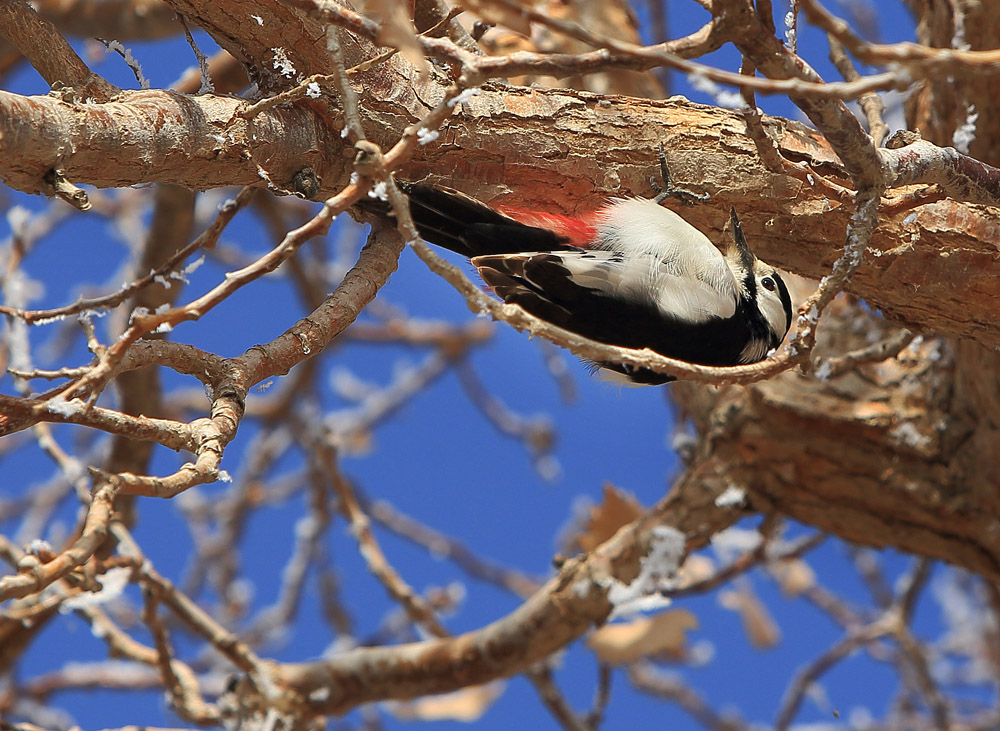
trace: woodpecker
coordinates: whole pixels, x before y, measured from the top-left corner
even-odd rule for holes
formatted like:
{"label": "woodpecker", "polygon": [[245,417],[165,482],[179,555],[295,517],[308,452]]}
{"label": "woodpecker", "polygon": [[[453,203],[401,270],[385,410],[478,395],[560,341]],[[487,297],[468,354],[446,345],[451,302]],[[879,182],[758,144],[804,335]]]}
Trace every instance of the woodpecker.
{"label": "woodpecker", "polygon": [[[757,362],[780,344],[791,323],[791,303],[787,288],[775,269],[756,258],[746,242],[735,208],[730,211],[732,242],[724,254],[701,232],[659,203],[673,195],[689,205],[695,195],[672,186],[661,154],[661,171],[666,187],[654,198],[612,198],[607,204],[582,217],[490,206],[455,190],[423,184],[402,183],[416,228],[424,240],[468,257],[484,282],[505,302],[516,304],[539,318],[598,342],[634,349],[646,348],[675,359],[712,366],[732,366]],[[659,385],[675,379],[671,376],[614,362],[593,363],[613,380],[622,380],[631,385]]]}

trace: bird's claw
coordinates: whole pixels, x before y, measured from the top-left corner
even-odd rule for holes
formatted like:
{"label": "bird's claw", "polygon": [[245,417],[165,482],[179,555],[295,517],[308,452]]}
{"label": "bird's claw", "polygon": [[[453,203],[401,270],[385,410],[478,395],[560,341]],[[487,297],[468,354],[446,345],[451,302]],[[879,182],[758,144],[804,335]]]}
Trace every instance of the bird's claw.
{"label": "bird's claw", "polygon": [[699,194],[692,191],[677,187],[671,182],[663,146],[661,142],[658,147],[658,154],[660,169],[660,173],[663,183],[662,187],[653,177],[649,178],[650,185],[658,193],[652,200],[658,204],[669,197],[675,197],[685,205],[692,206],[697,202],[708,201],[711,195],[707,193]]}

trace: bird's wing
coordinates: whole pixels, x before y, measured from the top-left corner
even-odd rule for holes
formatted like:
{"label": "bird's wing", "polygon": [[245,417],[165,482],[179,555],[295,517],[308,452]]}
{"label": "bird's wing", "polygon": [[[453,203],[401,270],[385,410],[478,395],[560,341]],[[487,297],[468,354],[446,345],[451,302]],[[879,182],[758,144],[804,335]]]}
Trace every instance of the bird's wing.
{"label": "bird's wing", "polygon": [[[552,321],[580,318],[592,312],[611,314],[614,309],[626,310],[634,316],[656,320],[662,328],[665,322],[695,326],[715,318],[727,319],[735,313],[736,304],[735,295],[725,289],[720,290],[703,280],[680,275],[671,263],[665,263],[648,254],[626,257],[619,253],[596,250],[569,250],[560,252],[543,252],[475,257],[473,261],[483,279],[505,301],[531,300],[537,309],[548,311],[549,315],[537,314]],[[618,328],[627,324],[619,320]]]}
{"label": "bird's wing", "polygon": [[[577,251],[480,256],[472,260],[482,278],[505,302],[519,305],[535,316],[596,341],[628,348],[649,348],[664,355],[692,362],[719,365],[729,363],[737,354],[727,352],[727,344],[738,339],[738,333],[731,332],[736,303],[704,283],[661,272],[653,285],[659,292],[659,304],[633,294],[637,279],[645,274],[646,269],[624,264],[620,256],[609,252]],[[663,304],[673,309],[665,312]]]}
{"label": "bird's wing", "polygon": [[[675,213],[648,199],[616,199],[595,215],[596,239],[594,248],[630,256],[646,253],[660,262],[657,270],[680,277],[693,284],[685,289],[700,291],[692,282],[700,282],[721,295],[735,300],[739,286],[724,256],[703,233]],[[675,304],[670,290],[664,292],[667,299],[660,307],[669,312]],[[692,294],[683,295],[690,300]]]}

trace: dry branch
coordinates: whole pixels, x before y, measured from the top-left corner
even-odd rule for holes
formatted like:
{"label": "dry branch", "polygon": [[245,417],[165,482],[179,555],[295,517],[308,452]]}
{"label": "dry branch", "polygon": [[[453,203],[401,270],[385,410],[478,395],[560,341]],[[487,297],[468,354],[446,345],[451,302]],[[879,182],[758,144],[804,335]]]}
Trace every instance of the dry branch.
{"label": "dry branch", "polygon": [[595,550],[565,563],[558,574],[511,614],[473,633],[393,647],[358,648],[324,661],[283,665],[278,671],[281,684],[311,713],[341,714],[371,700],[411,698],[486,682],[522,671],[574,640],[593,625],[604,622],[614,607],[607,596],[614,582],[629,584],[639,576],[640,565],[655,540],[656,529],[668,526],[685,537],[685,552],[699,548],[715,533],[739,518],[738,511],[715,507],[715,494],[705,489],[697,476],[691,476],[680,483],[660,503]]}
{"label": "dry branch", "polygon": [[[862,61],[898,64],[881,72],[828,85],[776,36],[769,1],[722,0],[704,4],[714,18],[689,37],[649,47],[615,38],[573,20],[510,0],[487,1],[591,51],[478,57],[454,24],[461,45],[436,34],[451,15],[427,2],[416,9],[438,20],[421,36],[399,17],[394,28],[420,66],[422,54],[441,63],[426,76],[375,44],[386,28],[344,6],[322,0],[167,0],[183,21],[202,26],[235,60],[216,57],[210,68],[227,70],[226,91],[240,91],[245,73],[261,96],[251,98],[158,91],[113,93],[96,81],[55,29],[19,0],[0,7],[0,32],[19,35],[21,50],[50,83],[71,79],[58,95],[31,98],[0,91],[0,144],[0,178],[20,191],[63,195],[85,211],[82,183],[100,187],[168,183],[196,190],[239,184],[287,195],[327,199],[319,214],[295,229],[271,209],[278,245],[183,304],[153,287],[197,247],[213,245],[233,207],[189,245],[194,195],[161,186],[154,224],[135,283],[111,295],[30,314],[19,301],[4,309],[16,329],[15,356],[29,362],[27,323],[96,306],[140,305],[115,344],[102,346],[91,323],[82,323],[95,362],[87,368],[15,371],[22,397],[0,396],[0,433],[34,426],[36,441],[87,498],[79,462],[62,450],[43,421],[71,422],[115,435],[115,454],[91,475],[96,485],[87,515],[61,549],[20,547],[0,536],[0,552],[18,571],[0,580],[0,598],[25,598],[0,624],[2,668],[33,636],[18,621],[48,619],[70,591],[93,591],[109,566],[128,566],[147,592],[143,619],[156,647],[141,646],[99,610],[81,612],[113,651],[155,667],[173,702],[195,722],[216,722],[233,694],[270,724],[345,712],[367,702],[439,693],[527,671],[556,717],[571,729],[597,723],[607,702],[610,671],[603,667],[594,713],[578,718],[540,663],[619,609],[610,589],[633,586],[663,529],[675,531],[689,553],[739,518],[744,509],[719,498],[735,490],[739,505],[766,512],[768,533],[784,513],[850,539],[947,560],[994,580],[1000,578],[995,419],[1000,403],[993,355],[976,344],[1000,347],[1000,264],[996,260],[1000,172],[984,162],[923,140],[879,150],[843,102],[866,92],[977,74],[997,63],[996,52],[867,44],[812,1],[800,0],[807,16]],[[484,198],[580,212],[609,195],[646,194],[655,149],[662,142],[678,179],[713,194],[714,203],[685,210],[686,218],[722,242],[725,208],[736,205],[755,250],[775,265],[824,281],[805,303],[792,347],[761,365],[719,372],[589,343],[492,299],[418,243],[413,249],[464,294],[471,308],[599,360],[610,358],[721,384],[777,376],[748,388],[673,388],[700,432],[691,466],[668,497],[593,551],[561,563],[559,575],[539,589],[530,579],[470,555],[464,547],[361,497],[335,460],[342,441],[359,440],[487,337],[482,328],[356,327],[352,335],[434,349],[427,359],[350,410],[344,426],[296,413],[318,374],[319,352],[352,339],[348,329],[385,283],[414,231],[393,175],[445,182]],[[437,636],[424,642],[361,647],[313,662],[282,664],[262,660],[254,644],[292,620],[331,517],[338,508],[351,524],[367,564],[413,623]],[[531,598],[512,613],[477,631],[450,638],[436,611],[385,557],[369,523],[369,514],[425,546],[442,545],[472,572]],[[844,639],[799,674],[779,715],[778,727],[790,724],[810,682],[847,654],[889,636],[900,646],[895,660],[909,689],[942,728],[956,715],[931,670],[926,649],[907,627],[929,569],[923,560],[873,623],[815,587],[808,597],[846,627]],[[789,93],[817,130],[784,120],[688,104],[506,85],[487,80],[517,74],[570,75],[668,67],[739,88],[752,106],[757,94]],[[146,337],[202,315],[286,262],[312,311],[283,334],[232,359]],[[278,603],[241,636],[228,629],[241,615],[236,544],[256,503],[290,495],[309,482],[309,512],[287,565]],[[126,530],[127,496],[172,497],[183,494],[198,553],[190,594],[153,570]],[[371,187],[388,196],[400,222],[399,236],[379,228],[330,296],[300,251]],[[210,707],[192,666],[177,659],[168,634],[175,619],[245,676]],[[211,411],[191,420],[137,415],[164,408],[157,379],[132,373],[148,365],[165,365],[209,385]],[[222,456],[248,416],[267,425],[243,476],[220,508],[189,489],[219,478]],[[552,433],[516,422],[466,373],[467,390],[499,428],[539,453],[551,448]],[[636,683],[675,700],[711,728],[736,727],[681,684],[663,682],[639,666],[631,674]],[[817,326],[817,319],[842,287],[922,334],[947,333],[967,339],[953,347],[888,327],[845,299]],[[147,475],[149,449],[131,452],[134,439],[192,451],[194,459],[163,479]],[[260,484],[293,442],[310,452],[310,474]],[[763,543],[688,591],[702,591],[771,557]],[[741,73],[724,72],[692,59],[732,42],[745,57]],[[350,635],[351,623],[325,564],[323,599],[337,631]],[[253,385],[302,365],[276,395],[245,409]],[[112,378],[125,387],[120,413],[92,403]],[[226,605],[213,617],[190,598],[210,582]],[[69,385],[29,398],[29,378],[71,378]],[[810,364],[818,337],[820,361],[813,374],[786,371]],[[13,235],[11,271],[27,250]],[[328,504],[328,481],[339,500]]]}
{"label": "dry branch", "polygon": [[[677,177],[714,194],[715,204],[684,210],[691,222],[722,240],[723,209],[733,203],[740,212],[748,236],[763,259],[813,279],[824,276],[843,237],[851,211],[795,175],[772,175],[761,166],[738,114],[690,104],[601,97],[563,90],[486,87],[444,124],[440,143],[420,148],[405,174],[412,179],[448,169],[447,183],[487,197],[510,188],[506,203],[535,203],[543,199],[568,210],[595,205],[605,194],[646,193],[656,144],[664,142]],[[307,164],[316,172],[324,196],[346,180],[342,138],[309,109],[299,105],[268,110],[249,123],[238,116],[243,107],[237,100],[209,96],[185,97],[154,91],[130,93],[124,101],[101,105],[74,105],[48,98],[22,98],[0,92],[0,131],[36,155],[0,163],[0,174],[11,186],[39,191],[47,170],[60,165],[70,180],[101,185],[130,185],[159,179],[197,189],[228,183],[259,183],[262,175],[280,190],[292,190],[295,175]],[[911,211],[894,212],[873,234],[872,248],[888,255],[868,260],[847,288],[907,324],[968,337],[990,346],[1000,345],[999,297],[991,284],[1000,274],[988,242],[1000,234],[1000,225],[994,211],[942,200]],[[773,117],[764,123],[785,158],[806,161],[814,175],[841,177],[832,152],[813,132]],[[365,125],[383,144],[417,120],[403,103],[369,99],[362,109]],[[936,162],[927,147],[881,152],[897,160],[903,153],[924,165],[922,174],[899,179],[903,183],[947,181],[947,161]],[[995,169],[978,176],[989,189],[980,193],[960,182],[951,194],[981,201],[996,195],[997,179]],[[146,130],[133,145],[120,145],[121,127]],[[60,159],[58,149],[76,149],[72,159]],[[557,130],[548,122],[555,114],[562,120]],[[559,150],[573,150],[561,163]]]}

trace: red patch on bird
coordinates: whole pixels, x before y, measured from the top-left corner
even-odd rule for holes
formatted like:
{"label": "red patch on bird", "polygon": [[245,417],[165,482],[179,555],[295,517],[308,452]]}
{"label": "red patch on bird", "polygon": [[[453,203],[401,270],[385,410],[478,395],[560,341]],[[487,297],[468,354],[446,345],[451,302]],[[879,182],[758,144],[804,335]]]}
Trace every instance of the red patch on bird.
{"label": "red patch on bird", "polygon": [[523,224],[553,231],[558,235],[567,239],[570,245],[586,248],[592,243],[596,235],[596,228],[586,221],[581,219],[569,216],[515,208],[503,206],[497,207],[498,211]]}

